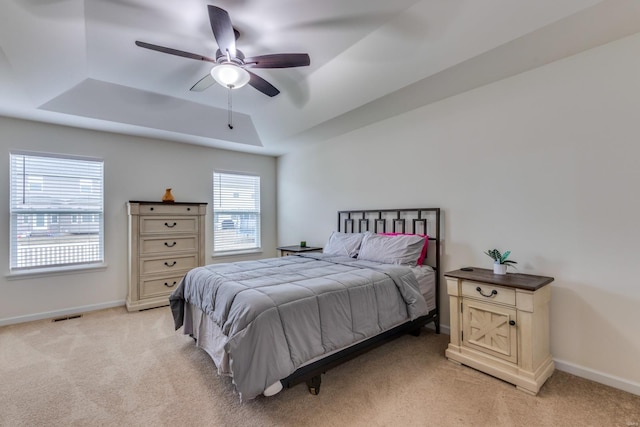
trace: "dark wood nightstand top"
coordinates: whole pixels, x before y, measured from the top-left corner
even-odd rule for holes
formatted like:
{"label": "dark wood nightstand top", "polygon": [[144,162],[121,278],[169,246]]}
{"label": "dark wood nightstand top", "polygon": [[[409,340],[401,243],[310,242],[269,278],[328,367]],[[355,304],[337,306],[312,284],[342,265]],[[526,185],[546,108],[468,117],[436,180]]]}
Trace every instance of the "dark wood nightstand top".
{"label": "dark wood nightstand top", "polygon": [[473,267],[473,271],[467,271],[457,270],[445,273],[444,276],[484,283],[508,287],[534,291],[552,282],[555,279],[552,277],[540,276],[516,273],[508,273],[504,275],[494,274],[492,270]]}
{"label": "dark wood nightstand top", "polygon": [[284,246],[278,247],[275,249],[282,251],[289,252],[293,252],[297,253],[302,252],[317,252],[322,250],[324,248],[320,247],[316,247],[308,246],[302,247],[298,245],[294,245],[292,246]]}

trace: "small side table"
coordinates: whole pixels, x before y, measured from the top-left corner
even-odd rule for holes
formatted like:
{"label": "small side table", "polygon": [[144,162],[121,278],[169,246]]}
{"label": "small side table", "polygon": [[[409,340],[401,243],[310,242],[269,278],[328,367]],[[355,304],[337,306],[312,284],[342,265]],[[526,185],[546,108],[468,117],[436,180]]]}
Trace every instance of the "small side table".
{"label": "small side table", "polygon": [[299,253],[308,252],[321,252],[323,248],[321,247],[316,247],[308,246],[302,247],[298,245],[292,246],[282,246],[277,248],[280,252],[280,256],[285,256]]}
{"label": "small side table", "polygon": [[550,354],[549,335],[549,304],[551,296],[551,287],[547,285],[553,281],[552,277],[517,274],[496,275],[490,270],[475,267],[470,271],[457,270],[445,273],[450,304],[450,343],[445,353],[450,361],[469,366],[516,385],[519,390],[535,395],[554,370],[554,363]]}

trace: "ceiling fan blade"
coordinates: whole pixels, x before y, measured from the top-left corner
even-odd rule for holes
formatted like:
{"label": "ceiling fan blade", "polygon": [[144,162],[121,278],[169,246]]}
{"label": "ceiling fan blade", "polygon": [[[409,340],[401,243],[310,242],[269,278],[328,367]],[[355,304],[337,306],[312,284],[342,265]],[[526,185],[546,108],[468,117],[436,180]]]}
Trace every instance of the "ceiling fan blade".
{"label": "ceiling fan blade", "polygon": [[165,53],[183,57],[198,60],[211,62],[216,63],[215,59],[192,53],[171,48],[161,46],[139,41],[134,41],[137,46]]}
{"label": "ceiling fan blade", "polygon": [[244,59],[245,64],[254,68],[285,68],[305,66],[310,65],[310,58],[308,54],[304,53],[288,53],[284,54],[273,54],[250,57]]}
{"label": "ceiling fan blade", "polygon": [[207,75],[206,75],[190,88],[190,91],[195,91],[200,92],[205,90],[215,83],[215,81],[209,72]]}
{"label": "ceiling fan blade", "polygon": [[251,72],[247,70],[250,76],[250,79],[248,84],[263,93],[271,97],[278,95],[280,91],[264,79]]}
{"label": "ceiling fan blade", "polygon": [[232,58],[236,58],[236,52],[235,35],[228,12],[218,7],[212,5],[208,5],[208,10],[210,22],[215,39],[221,51],[226,54],[227,50]]}

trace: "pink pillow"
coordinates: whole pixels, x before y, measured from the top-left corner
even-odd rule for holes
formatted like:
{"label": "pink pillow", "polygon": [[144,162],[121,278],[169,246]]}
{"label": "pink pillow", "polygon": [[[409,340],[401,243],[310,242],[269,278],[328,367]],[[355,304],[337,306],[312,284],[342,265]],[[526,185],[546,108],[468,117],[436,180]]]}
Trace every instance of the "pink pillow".
{"label": "pink pillow", "polygon": [[421,253],[417,261],[417,266],[423,265],[424,260],[426,257],[429,240],[428,236],[424,234],[399,233],[387,232],[383,233],[378,233],[378,234],[390,236],[399,235],[416,235],[424,238],[424,245],[422,249]]}

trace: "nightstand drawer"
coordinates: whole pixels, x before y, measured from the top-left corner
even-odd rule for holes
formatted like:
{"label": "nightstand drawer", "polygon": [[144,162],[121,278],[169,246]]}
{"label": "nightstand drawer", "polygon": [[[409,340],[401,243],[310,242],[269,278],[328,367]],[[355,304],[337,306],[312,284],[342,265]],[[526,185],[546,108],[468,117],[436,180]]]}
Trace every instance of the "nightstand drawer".
{"label": "nightstand drawer", "polygon": [[175,271],[191,269],[199,265],[197,261],[198,255],[195,253],[191,255],[169,257],[158,259],[149,259],[141,260],[141,266],[140,271],[141,275],[157,273],[171,273]]}
{"label": "nightstand drawer", "polygon": [[190,251],[196,251],[198,241],[197,236],[191,236],[187,237],[154,238],[142,238],[140,244],[140,255],[171,253]]}
{"label": "nightstand drawer", "polygon": [[170,218],[140,217],[140,234],[156,234],[160,233],[164,234],[183,233],[197,233],[197,218],[193,217],[182,218],[176,217]]}
{"label": "nightstand drawer", "polygon": [[463,296],[477,299],[489,302],[505,304],[515,306],[516,302],[515,289],[483,283],[467,281],[463,281],[461,285],[461,292]]}

